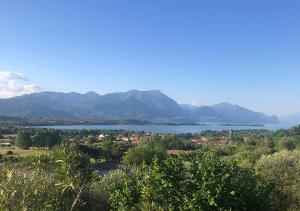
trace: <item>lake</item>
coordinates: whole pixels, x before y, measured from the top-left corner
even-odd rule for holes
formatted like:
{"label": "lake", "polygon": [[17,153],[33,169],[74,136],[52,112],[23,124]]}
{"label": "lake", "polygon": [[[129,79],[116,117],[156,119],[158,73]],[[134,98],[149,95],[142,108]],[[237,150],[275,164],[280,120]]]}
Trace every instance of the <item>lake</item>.
{"label": "lake", "polygon": [[58,126],[38,126],[34,128],[36,128],[62,129],[77,130],[85,129],[88,130],[98,129],[113,130],[119,130],[142,131],[150,132],[165,133],[171,133],[175,134],[182,133],[196,133],[209,130],[213,131],[234,130],[266,130],[275,131],[281,129],[286,129],[292,127],[292,125],[282,124],[272,124],[253,126],[233,126],[213,124],[207,125],[80,125]]}

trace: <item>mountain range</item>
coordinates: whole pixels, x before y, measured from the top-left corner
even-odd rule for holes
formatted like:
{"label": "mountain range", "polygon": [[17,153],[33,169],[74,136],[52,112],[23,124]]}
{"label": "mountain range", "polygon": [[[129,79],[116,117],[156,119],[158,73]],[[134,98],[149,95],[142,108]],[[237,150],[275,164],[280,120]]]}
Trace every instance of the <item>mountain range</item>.
{"label": "mountain range", "polygon": [[0,99],[0,115],[20,117],[35,117],[52,118],[75,119],[88,119],[111,120],[127,120],[129,119],[155,121],[192,123],[209,122],[217,122],[235,124],[260,124],[279,123],[277,116],[270,116],[244,108],[238,105],[234,105],[227,103],[222,103],[211,106],[203,106],[197,107],[189,105],[180,105],[175,101],[158,90],[144,91],[132,90],[127,92],[122,92],[100,95],[94,92],[90,92],[83,94],[73,92],[69,93],[49,92],[42,92],[30,94],[4,99]]}

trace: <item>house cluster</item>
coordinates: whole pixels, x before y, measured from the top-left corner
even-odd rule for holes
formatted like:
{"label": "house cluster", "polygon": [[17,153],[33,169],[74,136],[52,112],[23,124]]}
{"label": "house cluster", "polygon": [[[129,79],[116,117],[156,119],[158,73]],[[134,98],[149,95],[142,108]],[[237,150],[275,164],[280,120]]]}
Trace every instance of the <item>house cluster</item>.
{"label": "house cluster", "polygon": [[200,137],[196,137],[192,139],[192,142],[196,145],[202,145],[207,143],[208,142],[208,138],[207,138],[203,136],[198,136]]}
{"label": "house cluster", "polygon": [[217,139],[216,144],[219,145],[227,145],[229,142],[225,137],[221,137]]}
{"label": "house cluster", "polygon": [[217,145],[226,145],[230,142],[225,138],[227,137],[223,136],[215,138],[210,138],[203,136],[199,136],[194,138],[193,137],[192,142],[196,145],[203,145],[209,143],[207,142],[215,143]]}
{"label": "house cluster", "polygon": [[[138,133],[128,134],[124,134],[120,133],[122,134],[118,134],[114,137],[116,141],[123,142],[129,142],[133,144],[137,144],[141,142],[141,140],[148,136],[149,136],[153,135],[150,133],[136,134]],[[104,140],[108,135],[104,134],[100,134],[95,136],[91,135],[87,136],[90,138],[95,138],[100,142]]]}
{"label": "house cluster", "polygon": [[12,144],[9,142],[1,142],[0,145],[0,147],[4,147],[8,148],[12,147]]}
{"label": "house cluster", "polygon": [[127,136],[120,134],[119,134],[116,139],[117,141],[128,142],[135,144],[138,144],[141,140],[142,139],[141,135],[138,134],[134,134]]}
{"label": "house cluster", "polygon": [[9,148],[13,147],[13,143],[12,145],[10,138],[6,137],[4,138],[3,136],[1,140],[0,138],[0,147],[3,148]]}

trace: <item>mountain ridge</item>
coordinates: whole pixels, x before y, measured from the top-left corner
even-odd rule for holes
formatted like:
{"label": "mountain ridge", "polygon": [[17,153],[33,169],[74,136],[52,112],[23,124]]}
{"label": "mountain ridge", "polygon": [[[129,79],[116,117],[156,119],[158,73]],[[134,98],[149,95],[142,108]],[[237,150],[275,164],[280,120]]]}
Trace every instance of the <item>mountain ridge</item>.
{"label": "mountain ridge", "polygon": [[149,90],[145,91],[133,90],[125,92],[119,92],[102,95],[92,91],[82,94],[74,92],[67,93],[46,91],[4,99],[0,99],[0,115],[24,117],[64,118],[71,119],[92,119],[115,120],[124,120],[128,119],[161,121],[182,122],[198,123],[199,122],[218,122],[244,124],[255,124],[278,123],[278,118],[275,116],[270,116],[244,108],[238,105],[234,105],[227,103],[223,103],[210,106],[201,106],[197,107],[189,105],[179,105],[176,101],[164,94],[159,90]]}

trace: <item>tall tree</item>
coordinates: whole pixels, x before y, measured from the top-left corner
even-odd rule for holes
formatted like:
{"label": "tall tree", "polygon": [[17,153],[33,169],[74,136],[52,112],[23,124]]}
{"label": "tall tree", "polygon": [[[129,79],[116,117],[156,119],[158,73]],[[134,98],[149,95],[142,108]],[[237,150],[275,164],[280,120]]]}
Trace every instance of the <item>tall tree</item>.
{"label": "tall tree", "polygon": [[15,145],[20,148],[23,149],[27,149],[32,146],[32,141],[31,137],[29,133],[25,131],[21,131],[23,132],[19,132],[16,137],[15,141]]}

